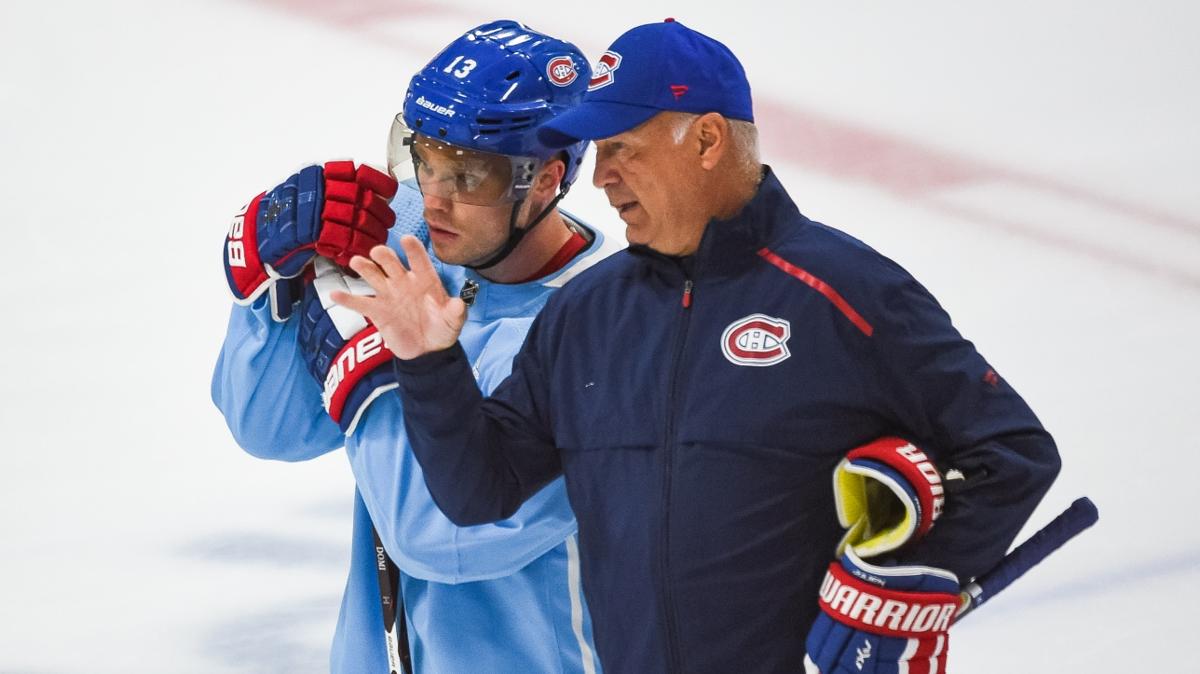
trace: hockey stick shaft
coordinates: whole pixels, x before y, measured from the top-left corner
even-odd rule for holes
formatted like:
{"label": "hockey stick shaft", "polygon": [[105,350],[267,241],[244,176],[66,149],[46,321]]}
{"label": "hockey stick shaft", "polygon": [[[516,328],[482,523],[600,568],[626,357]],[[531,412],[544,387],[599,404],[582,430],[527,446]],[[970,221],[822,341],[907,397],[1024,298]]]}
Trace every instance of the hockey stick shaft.
{"label": "hockey stick shaft", "polygon": [[962,595],[964,604],[957,617],[956,621],[961,619],[995,595],[999,593],[1074,537],[1098,521],[1098,510],[1092,501],[1086,497],[1080,497],[1053,520],[1007,555],[993,568],[963,588]]}
{"label": "hockey stick shaft", "polygon": [[388,657],[390,674],[412,674],[411,653],[407,638],[407,629],[404,604],[400,591],[398,569],[387,554],[377,530],[373,529],[374,542],[377,558],[377,567],[380,591],[382,615],[384,626],[384,639]]}

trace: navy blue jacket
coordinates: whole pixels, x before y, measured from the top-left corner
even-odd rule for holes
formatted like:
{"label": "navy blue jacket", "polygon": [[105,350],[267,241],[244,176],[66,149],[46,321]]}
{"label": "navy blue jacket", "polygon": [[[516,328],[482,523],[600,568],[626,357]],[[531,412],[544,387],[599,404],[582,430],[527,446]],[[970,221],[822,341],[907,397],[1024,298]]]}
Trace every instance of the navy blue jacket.
{"label": "navy blue jacket", "polygon": [[905,552],[906,560],[949,569],[966,582],[999,560],[1059,471],[1055,444],[1026,404],[959,333],[931,295],[898,265],[840,231],[806,219],[768,168],[755,198],[732,220],[709,222],[696,255],[682,260],[635,249],[616,254],[578,277],[551,298],[531,329],[508,379],[484,400],[460,347],[397,363],[409,436],[436,504],[460,525],[501,520],[561,473],[578,520],[583,580],[602,664],[608,674],[803,672],[804,637],[816,614],[818,586],[840,534],[832,498],[832,469],[849,449],[885,434],[904,435],[933,456],[942,471],[957,469],[966,479],[949,481],[945,513],[925,540]]}

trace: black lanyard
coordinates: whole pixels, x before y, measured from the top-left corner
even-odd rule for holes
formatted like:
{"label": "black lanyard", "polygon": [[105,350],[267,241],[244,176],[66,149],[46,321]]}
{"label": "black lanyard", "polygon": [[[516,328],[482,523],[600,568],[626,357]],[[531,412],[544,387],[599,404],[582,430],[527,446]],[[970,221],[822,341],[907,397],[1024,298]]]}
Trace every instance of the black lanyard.
{"label": "black lanyard", "polygon": [[381,600],[385,642],[391,674],[412,674],[411,652],[408,640],[405,611],[399,584],[399,570],[387,554],[377,531],[373,527],[373,534]]}

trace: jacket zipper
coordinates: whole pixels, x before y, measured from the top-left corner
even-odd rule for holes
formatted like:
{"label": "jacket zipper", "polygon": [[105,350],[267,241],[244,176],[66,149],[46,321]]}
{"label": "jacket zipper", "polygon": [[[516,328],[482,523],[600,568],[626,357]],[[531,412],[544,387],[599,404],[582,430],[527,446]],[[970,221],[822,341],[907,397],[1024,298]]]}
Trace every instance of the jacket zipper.
{"label": "jacket zipper", "polygon": [[679,372],[682,364],[690,320],[690,309],[692,302],[693,280],[685,276],[680,315],[681,323],[674,350],[674,360],[671,373],[665,430],[664,449],[663,530],[661,544],[660,570],[667,640],[668,672],[682,672],[670,575],[670,501],[672,481],[672,469],[675,440],[675,423],[678,394]]}

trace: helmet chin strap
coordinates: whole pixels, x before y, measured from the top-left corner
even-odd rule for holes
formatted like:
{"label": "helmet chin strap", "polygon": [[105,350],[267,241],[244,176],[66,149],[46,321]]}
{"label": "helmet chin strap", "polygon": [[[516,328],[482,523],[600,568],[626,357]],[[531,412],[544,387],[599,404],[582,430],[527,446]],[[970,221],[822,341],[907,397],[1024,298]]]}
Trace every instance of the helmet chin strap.
{"label": "helmet chin strap", "polygon": [[519,211],[524,202],[524,198],[513,203],[510,217],[508,238],[502,246],[481,263],[463,265],[467,268],[477,271],[488,269],[500,263],[512,253],[526,235],[550,213],[567,193],[569,189],[569,185],[562,188],[558,194],[549,203],[525,228],[516,228],[516,222]]}

